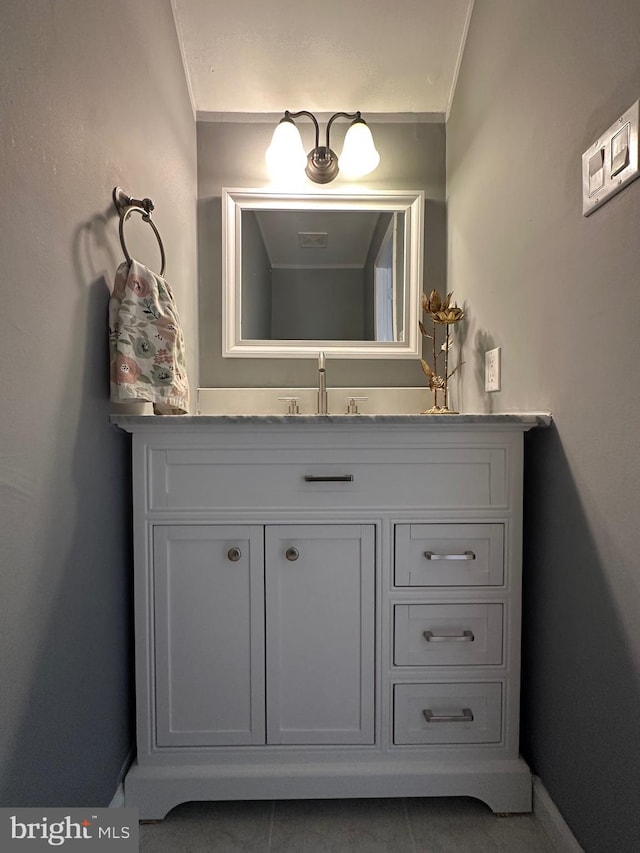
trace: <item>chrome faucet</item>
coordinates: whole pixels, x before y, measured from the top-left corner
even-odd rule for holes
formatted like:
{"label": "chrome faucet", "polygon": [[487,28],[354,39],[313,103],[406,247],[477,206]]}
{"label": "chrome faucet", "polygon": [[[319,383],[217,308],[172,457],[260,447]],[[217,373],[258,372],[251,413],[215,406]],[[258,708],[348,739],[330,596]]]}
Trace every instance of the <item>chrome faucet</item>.
{"label": "chrome faucet", "polygon": [[319,352],[318,357],[318,381],[317,404],[317,414],[327,414],[328,412],[326,381],[326,360],[324,352]]}

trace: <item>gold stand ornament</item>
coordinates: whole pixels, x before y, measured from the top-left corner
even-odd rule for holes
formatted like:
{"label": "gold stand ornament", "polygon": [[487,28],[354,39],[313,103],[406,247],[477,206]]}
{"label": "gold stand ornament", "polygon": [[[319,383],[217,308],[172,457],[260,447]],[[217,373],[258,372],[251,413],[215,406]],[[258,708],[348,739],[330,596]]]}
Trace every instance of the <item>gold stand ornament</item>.
{"label": "gold stand ornament", "polygon": [[[428,298],[423,292],[421,297],[423,313],[431,319],[432,325],[432,334],[428,333],[423,323],[419,322],[420,331],[423,337],[430,338],[432,342],[432,360],[433,368],[422,358],[421,362],[422,368],[429,380],[429,388],[434,392],[434,406],[422,414],[458,414],[449,410],[448,405],[448,381],[464,362],[459,362],[453,370],[448,373],[449,351],[453,344],[450,335],[450,327],[464,319],[464,312],[455,305],[451,306],[452,293],[447,294],[443,302],[438,290],[433,289]],[[437,341],[437,330],[444,326],[444,341],[438,349]],[[444,352],[444,362],[442,375],[438,374],[438,359]],[[438,405],[438,392],[443,392],[444,398],[442,407]]]}

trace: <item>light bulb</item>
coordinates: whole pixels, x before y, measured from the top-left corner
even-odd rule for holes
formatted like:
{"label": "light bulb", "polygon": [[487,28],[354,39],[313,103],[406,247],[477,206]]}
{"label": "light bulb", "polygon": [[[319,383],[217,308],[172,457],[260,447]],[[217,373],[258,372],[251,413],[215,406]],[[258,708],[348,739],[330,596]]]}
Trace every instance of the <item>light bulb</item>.
{"label": "light bulb", "polygon": [[349,128],[345,136],[343,151],[339,158],[339,169],[347,178],[356,178],[361,177],[373,171],[378,165],[381,157],[375,147],[370,129],[362,120],[353,123]]}
{"label": "light bulb", "polygon": [[289,120],[282,120],[275,128],[271,143],[265,153],[265,159],[272,179],[285,179],[299,176],[300,172],[304,172],[307,161],[307,157],[303,147],[300,134],[294,123]]}

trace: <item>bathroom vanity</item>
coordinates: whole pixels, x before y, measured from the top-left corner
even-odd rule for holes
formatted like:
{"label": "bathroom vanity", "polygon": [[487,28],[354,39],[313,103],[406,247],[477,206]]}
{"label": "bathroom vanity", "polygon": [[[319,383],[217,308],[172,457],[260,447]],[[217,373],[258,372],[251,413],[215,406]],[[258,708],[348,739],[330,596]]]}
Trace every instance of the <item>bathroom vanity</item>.
{"label": "bathroom vanity", "polygon": [[531,776],[518,750],[519,724],[523,433],[550,420],[545,415],[363,416],[113,416],[113,422],[133,434],[137,727],[137,759],[125,779],[125,805],[139,808],[141,819],[158,819],[182,801],[205,800],[463,795],[482,799],[496,812],[525,812],[531,810]]}

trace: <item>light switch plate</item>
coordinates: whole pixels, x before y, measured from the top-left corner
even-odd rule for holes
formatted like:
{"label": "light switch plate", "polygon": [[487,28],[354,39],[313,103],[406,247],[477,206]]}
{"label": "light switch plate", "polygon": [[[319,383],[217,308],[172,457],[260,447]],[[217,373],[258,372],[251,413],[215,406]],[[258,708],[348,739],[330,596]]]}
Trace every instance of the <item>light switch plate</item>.
{"label": "light switch plate", "polygon": [[[615,194],[640,175],[638,152],[638,136],[640,113],[640,101],[636,101],[611,127],[606,130],[582,156],[583,206],[583,215],[588,216]],[[598,169],[601,162],[603,169]]]}

